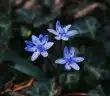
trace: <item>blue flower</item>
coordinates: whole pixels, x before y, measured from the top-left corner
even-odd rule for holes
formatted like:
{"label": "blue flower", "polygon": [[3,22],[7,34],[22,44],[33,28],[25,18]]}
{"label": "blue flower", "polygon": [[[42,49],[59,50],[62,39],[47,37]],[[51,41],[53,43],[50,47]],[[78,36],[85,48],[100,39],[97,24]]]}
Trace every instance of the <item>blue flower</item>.
{"label": "blue flower", "polygon": [[51,48],[52,47],[54,43],[52,42],[48,42],[48,35],[42,36],[44,35],[40,34],[39,37],[37,37],[34,35],[32,35],[32,41],[26,41],[26,45],[25,50],[29,52],[33,52],[31,59],[33,61],[37,59],[40,54],[44,57],[47,57],[48,55],[48,54],[47,50]]}
{"label": "blue flower", "polygon": [[64,27],[61,26],[59,21],[57,21],[56,24],[56,30],[51,29],[47,29],[49,32],[55,35],[56,35],[55,38],[57,40],[61,40],[61,39],[65,41],[69,40],[70,37],[76,35],[78,32],[76,30],[72,30],[68,31],[70,29],[71,25],[68,25]]}
{"label": "blue flower", "polygon": [[71,70],[71,68],[76,69],[74,70],[79,70],[80,68],[77,63],[77,62],[81,62],[85,59],[82,57],[75,57],[75,50],[72,46],[70,49],[70,51],[66,46],[64,49],[64,56],[65,57],[61,58],[58,59],[54,62],[60,64],[65,64],[66,71],[67,70]]}

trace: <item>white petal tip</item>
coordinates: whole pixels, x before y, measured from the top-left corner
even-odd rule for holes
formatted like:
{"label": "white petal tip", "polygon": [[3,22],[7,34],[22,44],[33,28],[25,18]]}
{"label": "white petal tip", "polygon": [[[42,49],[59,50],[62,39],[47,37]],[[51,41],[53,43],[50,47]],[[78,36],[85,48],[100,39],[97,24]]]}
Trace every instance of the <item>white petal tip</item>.
{"label": "white petal tip", "polygon": [[78,71],[79,69],[80,71],[80,68],[78,64],[74,63],[70,65],[73,69]]}
{"label": "white petal tip", "polygon": [[46,51],[42,52],[41,51],[41,55],[45,58],[48,57],[48,52]]}
{"label": "white petal tip", "polygon": [[56,59],[55,63],[58,64],[58,61]]}
{"label": "white petal tip", "polygon": [[71,70],[71,66],[67,64],[65,64],[65,69],[69,71]]}
{"label": "white petal tip", "polygon": [[54,38],[59,41],[62,39],[58,39]]}
{"label": "white petal tip", "polygon": [[55,39],[57,40],[61,40],[61,37],[60,36],[56,36]]}
{"label": "white petal tip", "polygon": [[65,60],[61,58],[62,59],[57,59],[55,62],[55,63],[60,64],[65,64],[67,62]]}
{"label": "white petal tip", "polygon": [[84,58],[82,57],[80,57],[80,62],[83,62],[84,60]]}
{"label": "white petal tip", "polygon": [[66,37],[62,37],[62,40],[66,41],[70,40]]}
{"label": "white petal tip", "polygon": [[31,61],[35,61],[35,59],[31,58]]}
{"label": "white petal tip", "polygon": [[47,31],[50,31],[52,29],[47,29]]}
{"label": "white petal tip", "polygon": [[54,42],[48,42],[43,46],[47,49],[50,49],[54,44]]}
{"label": "white petal tip", "polygon": [[82,61],[84,61],[84,58],[82,56]]}
{"label": "white petal tip", "polygon": [[81,69],[79,68],[73,68],[77,71],[79,71]]}
{"label": "white petal tip", "polygon": [[62,40],[67,41],[69,40],[62,39]]}
{"label": "white petal tip", "polygon": [[33,35],[32,34],[32,38],[37,36]]}
{"label": "white petal tip", "polygon": [[45,58],[49,56],[47,55],[42,56]]}
{"label": "white petal tip", "polygon": [[52,29],[48,29],[46,30],[55,35],[58,33],[54,30]]}
{"label": "white petal tip", "polygon": [[31,57],[31,61],[35,61],[38,57],[37,58],[35,57],[36,58]]}
{"label": "white petal tip", "polygon": [[56,59],[55,63],[58,64],[60,64],[58,59],[57,61]]}
{"label": "white petal tip", "polygon": [[31,57],[31,61],[35,61],[37,59],[40,54],[40,52],[34,52]]}

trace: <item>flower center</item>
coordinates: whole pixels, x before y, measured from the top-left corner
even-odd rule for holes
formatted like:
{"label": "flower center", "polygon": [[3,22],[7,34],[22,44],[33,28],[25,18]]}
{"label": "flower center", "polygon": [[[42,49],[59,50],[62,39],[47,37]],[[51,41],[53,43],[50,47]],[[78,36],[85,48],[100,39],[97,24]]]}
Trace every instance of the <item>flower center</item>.
{"label": "flower center", "polygon": [[69,57],[68,59],[67,57],[67,62],[70,64],[75,62],[73,58],[74,57]]}
{"label": "flower center", "polygon": [[64,35],[65,33],[64,29],[62,28],[58,28],[58,31],[60,35]]}
{"label": "flower center", "polygon": [[43,45],[39,44],[38,46],[37,44],[37,51],[38,49],[41,53],[42,52],[46,50]]}
{"label": "flower center", "polygon": [[62,30],[59,32],[61,35],[65,35],[66,34],[64,30]]}

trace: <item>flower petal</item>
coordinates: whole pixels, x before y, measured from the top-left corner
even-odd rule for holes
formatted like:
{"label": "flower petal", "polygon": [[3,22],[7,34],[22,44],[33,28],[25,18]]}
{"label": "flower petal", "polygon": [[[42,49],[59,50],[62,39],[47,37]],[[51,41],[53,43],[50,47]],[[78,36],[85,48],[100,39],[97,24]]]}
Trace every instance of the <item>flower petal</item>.
{"label": "flower petal", "polygon": [[75,62],[81,62],[85,59],[82,57],[75,57],[73,58]]}
{"label": "flower petal", "polygon": [[25,41],[26,45],[28,45],[32,44],[33,46],[33,42],[31,41]]}
{"label": "flower petal", "polygon": [[30,52],[34,52],[36,49],[35,45],[34,47],[25,47],[25,50]]}
{"label": "flower petal", "polygon": [[42,52],[41,51],[41,55],[44,57],[47,57],[48,56],[48,52],[46,51]]}
{"label": "flower petal", "polygon": [[45,42],[44,48],[46,49],[50,49],[53,45],[55,43],[51,42],[47,42],[46,44]]}
{"label": "flower petal", "polygon": [[43,35],[41,34],[40,33],[39,38],[40,43],[44,44],[45,43],[45,39]]}
{"label": "flower petal", "polygon": [[42,39],[43,37],[43,35],[41,33],[39,36],[39,39]]}
{"label": "flower petal", "polygon": [[38,40],[39,38],[39,43],[42,44],[46,43],[48,40],[48,35],[42,36],[44,35],[40,34]]}
{"label": "flower petal", "polygon": [[65,64],[66,62],[66,60],[62,58],[58,59],[55,61],[55,63],[60,64]]}
{"label": "flower petal", "polygon": [[72,31],[69,31],[65,34],[70,37],[71,36],[73,36],[79,33],[75,30],[70,30]]}
{"label": "flower petal", "polygon": [[68,57],[69,53],[68,47],[65,47],[64,50],[64,57]]}
{"label": "flower petal", "polygon": [[65,33],[65,31],[61,26],[60,21],[57,21],[56,24],[56,32],[59,33]]}
{"label": "flower petal", "polygon": [[76,70],[79,70],[81,68],[77,65],[79,64],[73,63],[69,65],[71,66],[71,67]]}
{"label": "flower petal", "polygon": [[69,64],[65,64],[66,71],[67,70],[71,70],[71,66]]}
{"label": "flower petal", "polygon": [[56,30],[51,29],[47,29],[49,32],[55,35],[59,34],[55,31]]}
{"label": "flower petal", "polygon": [[66,32],[70,29],[71,25],[71,24],[68,25],[64,27],[65,32]]}
{"label": "flower petal", "polygon": [[75,55],[75,50],[72,46],[70,49],[70,53],[72,57],[73,56]]}
{"label": "flower petal", "polygon": [[36,52],[34,52],[31,57],[31,60],[34,61],[37,59],[40,54],[40,52],[38,51]]}
{"label": "flower petal", "polygon": [[32,35],[32,41],[35,45],[39,43],[40,43],[39,38],[34,35]]}
{"label": "flower petal", "polygon": [[48,35],[45,35],[44,37],[44,41],[47,42],[48,42]]}
{"label": "flower petal", "polygon": [[56,25],[56,30],[59,28],[61,28],[61,25],[59,20],[57,20]]}
{"label": "flower petal", "polygon": [[61,36],[59,35],[54,38],[57,40],[61,40]]}
{"label": "flower petal", "polygon": [[44,44],[47,42],[48,42],[48,35],[43,36],[45,37],[40,38],[41,43]]}
{"label": "flower petal", "polygon": [[62,36],[62,40],[67,41],[69,38],[65,36]]}
{"label": "flower petal", "polygon": [[35,44],[31,41],[26,41],[26,47],[30,48],[35,46]]}

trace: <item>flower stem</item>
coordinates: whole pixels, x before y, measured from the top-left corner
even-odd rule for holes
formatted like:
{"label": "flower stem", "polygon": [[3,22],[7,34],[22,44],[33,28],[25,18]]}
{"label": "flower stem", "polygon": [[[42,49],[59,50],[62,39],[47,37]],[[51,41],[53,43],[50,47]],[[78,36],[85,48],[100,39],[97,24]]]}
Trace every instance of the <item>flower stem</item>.
{"label": "flower stem", "polygon": [[62,54],[64,49],[65,43],[64,41],[63,41],[61,41],[61,52]]}

